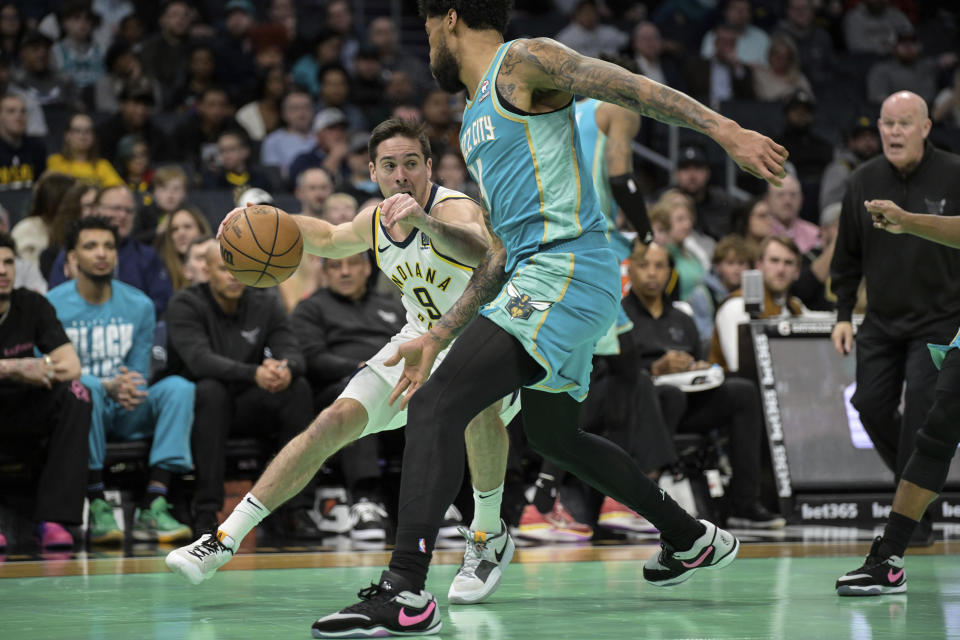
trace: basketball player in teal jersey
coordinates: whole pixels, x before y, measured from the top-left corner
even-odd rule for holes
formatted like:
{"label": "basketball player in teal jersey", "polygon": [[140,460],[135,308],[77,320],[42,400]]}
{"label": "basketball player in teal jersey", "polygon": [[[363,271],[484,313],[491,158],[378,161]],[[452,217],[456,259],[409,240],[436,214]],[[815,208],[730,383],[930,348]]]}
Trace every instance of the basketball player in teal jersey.
{"label": "basketball player in teal jersey", "polygon": [[[331,258],[341,258],[374,249],[378,266],[402,291],[408,324],[352,377],[344,392],[301,434],[286,444],[258,481],[214,535],[205,534],[191,544],[172,551],[166,559],[168,566],[193,584],[200,584],[231,559],[243,538],[272,511],[301,491],[328,457],[362,436],[404,426],[406,417],[397,403],[388,404],[389,393],[401,375],[399,367],[386,367],[383,363],[397,351],[395,345],[420,336],[461,296],[474,266],[481,260],[488,246],[479,205],[463,194],[432,183],[429,139],[418,124],[390,118],[373,129],[369,145],[371,175],[387,198],[381,205],[364,209],[352,221],[338,225],[307,216],[295,216],[308,253]],[[517,413],[520,405],[513,396],[494,402],[474,419],[465,436],[474,487],[475,515],[470,530],[460,530],[467,538],[464,561],[450,586],[449,601],[467,605],[484,600],[496,589],[503,571],[512,557],[514,546],[499,515],[508,444],[505,426]],[[221,224],[221,230],[242,208],[230,212]],[[387,228],[383,224],[383,217],[390,214],[396,221]]]}
{"label": "basketball player in teal jersey", "polygon": [[[662,534],[662,549],[644,568],[644,578],[655,585],[684,582],[698,568],[726,566],[736,556],[738,540],[709,522],[695,520],[650,481],[626,452],[604,439],[579,430],[579,401],[586,395],[594,344],[616,318],[620,298],[618,264],[604,234],[605,225],[578,141],[572,106],[573,94],[594,97],[664,121],[693,128],[714,138],[746,171],[779,185],[787,152],[759,133],[744,129],[679,92],[605,62],[587,58],[549,39],[503,41],[510,0],[422,0],[433,74],[443,90],[468,92],[460,135],[461,151],[483,197],[492,244],[460,299],[423,336],[402,345],[392,362],[404,361],[404,373],[392,396],[410,399],[395,551],[379,582],[359,592],[361,602],[315,621],[311,632],[320,638],[434,634],[442,628],[436,599],[423,588],[440,521],[463,475],[462,433],[471,418],[496,399],[521,388],[525,432],[532,447],[596,489],[646,516]],[[429,376],[436,355],[463,331],[442,364]]]}

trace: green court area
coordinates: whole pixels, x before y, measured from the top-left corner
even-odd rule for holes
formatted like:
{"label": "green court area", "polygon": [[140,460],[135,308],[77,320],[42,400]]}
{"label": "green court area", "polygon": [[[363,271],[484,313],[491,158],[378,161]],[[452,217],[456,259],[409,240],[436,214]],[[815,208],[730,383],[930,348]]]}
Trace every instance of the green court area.
{"label": "green court area", "polygon": [[[960,638],[960,564],[954,556],[908,557],[909,594],[875,598],[840,598],[834,595],[833,582],[838,574],[856,567],[860,558],[808,558],[740,559],[727,569],[701,572],[686,584],[661,590],[642,582],[640,562],[590,562],[513,564],[500,588],[486,605],[446,607],[446,589],[457,567],[449,565],[434,567],[427,587],[437,591],[444,616],[442,637],[475,640],[694,638],[739,639],[908,639]],[[379,568],[346,568],[222,571],[200,587],[189,587],[172,574],[160,573],[7,579],[0,580],[0,639],[184,639],[199,640],[309,638],[311,621],[355,601],[355,592],[379,575]]]}

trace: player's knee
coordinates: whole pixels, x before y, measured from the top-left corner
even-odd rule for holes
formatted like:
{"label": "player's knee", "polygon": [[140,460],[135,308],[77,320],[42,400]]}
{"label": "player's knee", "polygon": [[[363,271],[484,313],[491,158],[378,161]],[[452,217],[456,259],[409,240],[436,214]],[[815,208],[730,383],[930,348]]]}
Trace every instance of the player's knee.
{"label": "player's knee", "polygon": [[939,494],[947,480],[950,467],[950,459],[944,459],[930,455],[920,448],[918,439],[918,445],[905,466],[901,475],[902,479],[910,482],[922,488]]}
{"label": "player's knee", "polygon": [[339,400],[322,411],[318,417],[311,423],[306,432],[310,440],[331,440],[341,445],[351,442],[359,437],[365,425],[363,411],[356,408],[358,404]]}

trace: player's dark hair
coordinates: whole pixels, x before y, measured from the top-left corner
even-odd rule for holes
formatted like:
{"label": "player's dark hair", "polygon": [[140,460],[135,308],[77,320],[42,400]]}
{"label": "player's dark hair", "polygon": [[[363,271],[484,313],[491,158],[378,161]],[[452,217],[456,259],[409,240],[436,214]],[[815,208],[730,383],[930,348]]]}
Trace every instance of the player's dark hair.
{"label": "player's dark hair", "polygon": [[425,161],[431,157],[430,141],[421,122],[397,118],[389,118],[375,127],[371,133],[368,144],[368,153],[372,162],[376,162],[378,145],[384,141],[398,136],[410,138],[418,141]]}
{"label": "player's dark hair", "polygon": [[16,257],[17,251],[16,243],[12,236],[8,233],[0,230],[0,248],[5,247],[9,248],[13,252]]}
{"label": "player's dark hair", "polygon": [[501,34],[505,32],[509,19],[509,13],[513,6],[513,0],[418,0],[420,16],[425,19],[440,16],[445,16],[449,10],[453,9],[469,28],[477,30],[492,29]]}
{"label": "player's dark hair", "polygon": [[88,216],[75,221],[70,226],[67,231],[64,242],[64,250],[68,252],[72,250],[76,249],[80,234],[83,230],[98,229],[110,231],[113,235],[115,244],[119,244],[119,235],[117,227],[107,218],[102,216]]}

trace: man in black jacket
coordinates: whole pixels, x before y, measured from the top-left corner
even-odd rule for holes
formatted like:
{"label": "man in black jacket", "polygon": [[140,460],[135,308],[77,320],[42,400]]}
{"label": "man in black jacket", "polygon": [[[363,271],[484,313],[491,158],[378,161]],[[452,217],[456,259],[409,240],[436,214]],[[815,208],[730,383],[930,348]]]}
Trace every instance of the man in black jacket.
{"label": "man in black jacket", "polygon": [[[759,393],[755,382],[742,378],[726,378],[718,385],[698,391],[686,391],[666,384],[657,389],[665,421],[682,432],[706,432],[718,426],[726,428],[729,434],[731,463],[733,474],[728,525],[746,528],[783,528],[785,519],[767,510],[760,502],[759,474],[761,470],[762,418]],[[665,290],[670,270],[667,250],[655,244],[637,246],[628,263],[631,290],[622,303],[634,326],[628,334],[635,344],[635,356],[640,366],[655,376],[710,369],[710,365],[703,360],[702,345],[695,323],[689,315],[666,299]]]}
{"label": "man in black jacket", "polygon": [[[872,220],[863,203],[868,200],[889,199],[906,210],[944,216],[957,211],[960,200],[960,157],[934,148],[926,140],[931,127],[925,102],[916,94],[903,91],[885,99],[878,124],[884,153],[863,164],[850,175],[842,206],[839,231],[831,268],[833,290],[837,296],[838,320],[832,335],[836,350],[846,356],[853,347],[852,311],[861,277],[866,277],[868,307],[857,337],[857,389],[852,402],[883,461],[898,478],[914,445],[916,430],[933,404],[937,372],[928,355],[926,343],[946,344],[953,336],[960,311],[960,253],[909,235],[891,235],[873,228]],[[932,529],[928,520],[915,532],[914,543],[932,543]],[[906,386],[904,414],[898,410],[904,382]]]}
{"label": "man in black jacket", "polygon": [[[313,417],[310,389],[303,375],[305,367],[295,335],[280,302],[272,292],[248,288],[233,277],[223,264],[216,244],[211,244],[206,255],[210,280],[179,292],[171,301],[167,313],[168,335],[168,374],[178,374],[196,382],[195,427],[191,436],[197,471],[197,490],[194,500],[195,530],[214,530],[217,524],[216,513],[223,505],[224,489],[225,446],[228,435],[239,432],[274,439],[281,446],[298,434]],[[320,533],[312,519],[306,512],[311,503],[305,495],[290,502],[286,515],[287,533],[296,537],[319,537]]]}
{"label": "man in black jacket", "polygon": [[[323,269],[329,284],[298,304],[292,316],[293,326],[303,349],[308,377],[314,390],[315,409],[319,412],[331,405],[344,390],[355,372],[397,334],[405,323],[405,308],[395,297],[369,290],[367,283],[372,270],[369,253],[363,252],[341,259],[323,258]],[[340,465],[353,507],[352,512],[355,521],[350,531],[351,538],[373,541],[386,539],[387,531],[387,513],[383,505],[385,487],[381,486],[382,469],[379,462],[385,441],[382,434],[372,434],[355,441],[340,452]]]}

